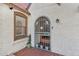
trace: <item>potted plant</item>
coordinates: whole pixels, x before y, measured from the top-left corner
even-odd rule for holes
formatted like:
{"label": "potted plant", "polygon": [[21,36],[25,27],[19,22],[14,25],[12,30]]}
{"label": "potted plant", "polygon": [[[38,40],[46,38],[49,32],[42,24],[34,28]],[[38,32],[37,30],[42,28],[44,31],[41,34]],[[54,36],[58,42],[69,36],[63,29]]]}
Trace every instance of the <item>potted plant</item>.
{"label": "potted plant", "polygon": [[31,44],[31,35],[29,35],[29,39],[27,43],[27,48],[31,48],[32,47]]}
{"label": "potted plant", "polygon": [[38,44],[36,44],[36,48],[38,48]]}

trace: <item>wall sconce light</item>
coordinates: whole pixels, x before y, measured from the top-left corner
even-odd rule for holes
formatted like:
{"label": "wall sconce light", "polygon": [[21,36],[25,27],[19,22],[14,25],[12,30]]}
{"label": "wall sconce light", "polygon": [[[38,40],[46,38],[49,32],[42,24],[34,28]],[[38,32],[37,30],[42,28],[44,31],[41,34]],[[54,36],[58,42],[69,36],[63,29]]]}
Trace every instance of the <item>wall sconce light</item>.
{"label": "wall sconce light", "polygon": [[56,19],[56,23],[59,23],[60,22],[59,19]]}
{"label": "wall sconce light", "polygon": [[52,28],[53,30],[53,25]]}
{"label": "wall sconce light", "polygon": [[11,3],[9,3],[9,7],[11,11],[13,8],[13,7]]}
{"label": "wall sconce light", "polygon": [[10,7],[10,10],[14,9],[12,8],[14,7]]}

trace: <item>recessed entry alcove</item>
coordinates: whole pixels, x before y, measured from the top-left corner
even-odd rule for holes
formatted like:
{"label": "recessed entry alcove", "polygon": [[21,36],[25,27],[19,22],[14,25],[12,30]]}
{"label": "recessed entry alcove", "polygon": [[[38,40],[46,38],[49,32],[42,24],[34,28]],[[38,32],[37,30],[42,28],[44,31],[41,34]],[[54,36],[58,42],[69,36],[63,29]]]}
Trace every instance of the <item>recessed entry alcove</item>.
{"label": "recessed entry alcove", "polygon": [[42,16],[38,18],[35,23],[35,47],[38,48],[48,50],[50,50],[50,22],[48,18],[44,16]]}

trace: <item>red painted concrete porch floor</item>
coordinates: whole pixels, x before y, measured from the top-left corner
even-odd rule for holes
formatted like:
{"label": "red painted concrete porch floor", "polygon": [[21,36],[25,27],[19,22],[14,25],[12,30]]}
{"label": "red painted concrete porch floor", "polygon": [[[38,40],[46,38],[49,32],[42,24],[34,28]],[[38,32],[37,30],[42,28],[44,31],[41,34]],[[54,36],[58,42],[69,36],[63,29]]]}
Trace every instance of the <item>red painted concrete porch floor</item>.
{"label": "red painted concrete porch floor", "polygon": [[52,52],[39,49],[35,48],[25,48],[13,54],[16,56],[63,56],[60,54]]}

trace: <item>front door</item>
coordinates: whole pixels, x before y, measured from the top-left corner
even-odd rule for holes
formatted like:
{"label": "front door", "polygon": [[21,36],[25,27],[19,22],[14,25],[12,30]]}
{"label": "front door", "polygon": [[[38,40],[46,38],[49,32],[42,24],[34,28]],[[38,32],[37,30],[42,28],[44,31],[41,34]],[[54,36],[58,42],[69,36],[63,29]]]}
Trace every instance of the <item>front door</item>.
{"label": "front door", "polygon": [[44,16],[43,16],[41,17],[40,17],[36,20],[35,25],[35,47],[38,48],[46,50],[50,50],[50,22],[48,18]]}

